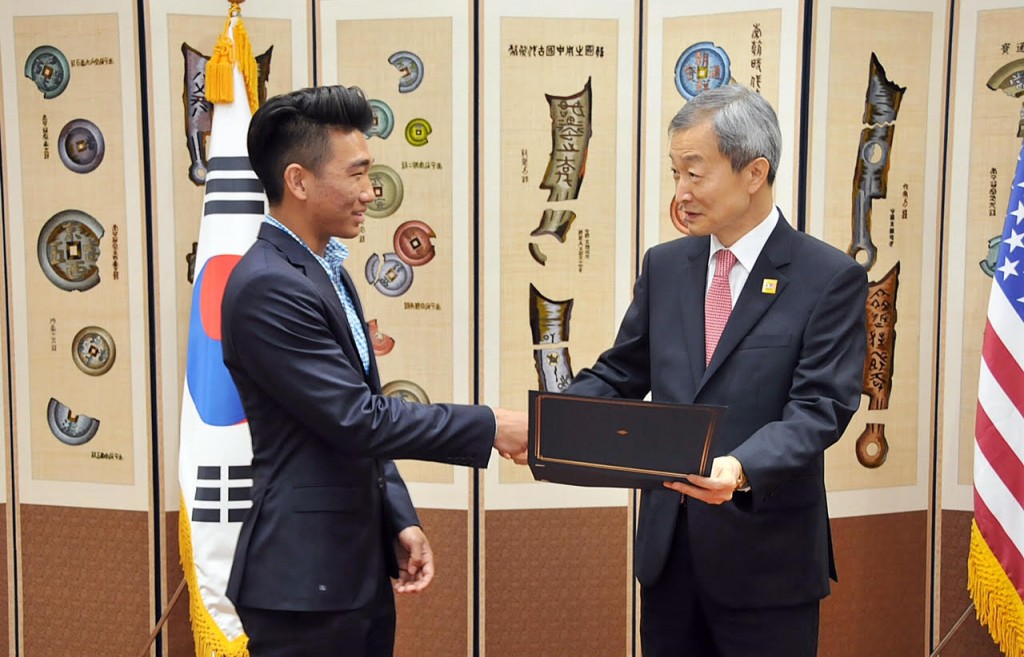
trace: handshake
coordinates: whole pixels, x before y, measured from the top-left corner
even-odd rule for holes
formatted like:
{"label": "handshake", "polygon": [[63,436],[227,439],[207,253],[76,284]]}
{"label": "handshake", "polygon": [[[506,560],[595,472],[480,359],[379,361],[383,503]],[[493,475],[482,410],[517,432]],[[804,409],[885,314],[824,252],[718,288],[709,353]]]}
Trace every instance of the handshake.
{"label": "handshake", "polygon": [[525,412],[494,408],[496,427],[496,432],[493,446],[503,458],[509,459],[520,465],[525,465],[527,461],[528,423],[528,416]]}

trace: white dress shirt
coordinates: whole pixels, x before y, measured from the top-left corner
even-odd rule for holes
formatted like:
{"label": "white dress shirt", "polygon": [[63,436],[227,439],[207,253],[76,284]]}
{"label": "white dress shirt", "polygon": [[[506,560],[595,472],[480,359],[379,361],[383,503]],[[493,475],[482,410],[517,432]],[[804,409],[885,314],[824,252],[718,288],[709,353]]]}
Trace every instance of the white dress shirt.
{"label": "white dress shirt", "polygon": [[[738,260],[730,271],[729,280],[732,304],[733,308],[758,257],[780,218],[780,213],[777,207],[773,206],[768,216],[760,223],[728,248]],[[716,236],[712,235],[708,264],[708,268],[705,295],[708,291],[715,271],[716,253],[725,248]]]}

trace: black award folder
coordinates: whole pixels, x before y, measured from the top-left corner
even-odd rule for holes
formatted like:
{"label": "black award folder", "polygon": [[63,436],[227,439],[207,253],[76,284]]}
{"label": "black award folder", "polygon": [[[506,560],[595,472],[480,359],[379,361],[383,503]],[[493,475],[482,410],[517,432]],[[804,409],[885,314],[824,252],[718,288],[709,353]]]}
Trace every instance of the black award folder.
{"label": "black award folder", "polygon": [[554,393],[531,391],[529,395],[529,435],[528,462],[535,479],[578,486],[660,489],[662,482],[683,480],[688,475],[709,475],[711,461],[710,454],[711,446],[725,408],[719,406],[674,404],[631,400],[596,398]]}

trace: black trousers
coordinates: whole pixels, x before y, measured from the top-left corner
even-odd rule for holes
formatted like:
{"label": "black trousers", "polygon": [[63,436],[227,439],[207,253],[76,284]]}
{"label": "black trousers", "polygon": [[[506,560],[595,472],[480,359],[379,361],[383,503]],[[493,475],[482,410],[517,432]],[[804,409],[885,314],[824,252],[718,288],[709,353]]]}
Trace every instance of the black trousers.
{"label": "black trousers", "polygon": [[251,657],[392,657],[395,637],[395,613],[394,598],[389,579],[385,575],[375,602],[358,610],[344,611],[289,611],[260,609],[240,606],[236,608],[244,629],[249,638],[248,649]]}
{"label": "black trousers", "polygon": [[641,636],[643,657],[817,657],[819,601],[793,607],[740,609],[721,606],[702,593],[696,580],[688,535],[686,507],[681,506],[669,559],[658,582],[641,588]]}

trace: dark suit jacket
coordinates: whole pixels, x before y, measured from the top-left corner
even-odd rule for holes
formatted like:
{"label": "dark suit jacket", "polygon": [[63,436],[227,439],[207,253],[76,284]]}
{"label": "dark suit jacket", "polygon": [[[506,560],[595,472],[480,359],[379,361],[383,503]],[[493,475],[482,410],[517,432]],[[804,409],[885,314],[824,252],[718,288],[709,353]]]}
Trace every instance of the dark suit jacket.
{"label": "dark suit jacket", "polygon": [[[441,404],[425,406],[383,396],[372,352],[369,376],[365,374],[342,306],[325,270],[302,245],[278,228],[264,224],[258,238],[233,271],[226,286],[222,306],[223,358],[238,388],[251,430],[253,450],[253,505],[241,528],[227,591],[234,604],[267,609],[323,611],[355,609],[367,605],[378,590],[384,573],[397,574],[393,545],[396,532],[419,523],[407,491],[391,459],[404,458],[486,467],[496,428],[489,408]],[[364,327],[365,319],[348,275],[343,279]]]}
{"label": "dark suit jacket", "polygon": [[[711,456],[731,454],[741,462],[752,486],[749,493],[737,493],[733,501],[715,507],[688,498],[686,514],[679,515],[680,494],[666,489],[643,493],[635,546],[635,570],[641,585],[656,583],[667,558],[677,517],[687,519],[695,572],[701,589],[722,605],[748,607],[783,606],[810,602],[827,596],[834,571],[824,481],[824,450],[841,436],[860,401],[866,344],[865,309],[867,286],[865,270],[843,252],[791,228],[782,217],[762,251],[738,299],[710,364],[705,369],[704,308],[710,238],[687,237],[651,248],[645,256],[642,271],[614,344],[592,368],[581,371],[566,393],[641,399],[650,391],[654,401],[724,405],[728,407]],[[761,292],[764,279],[778,280],[775,294]]]}

